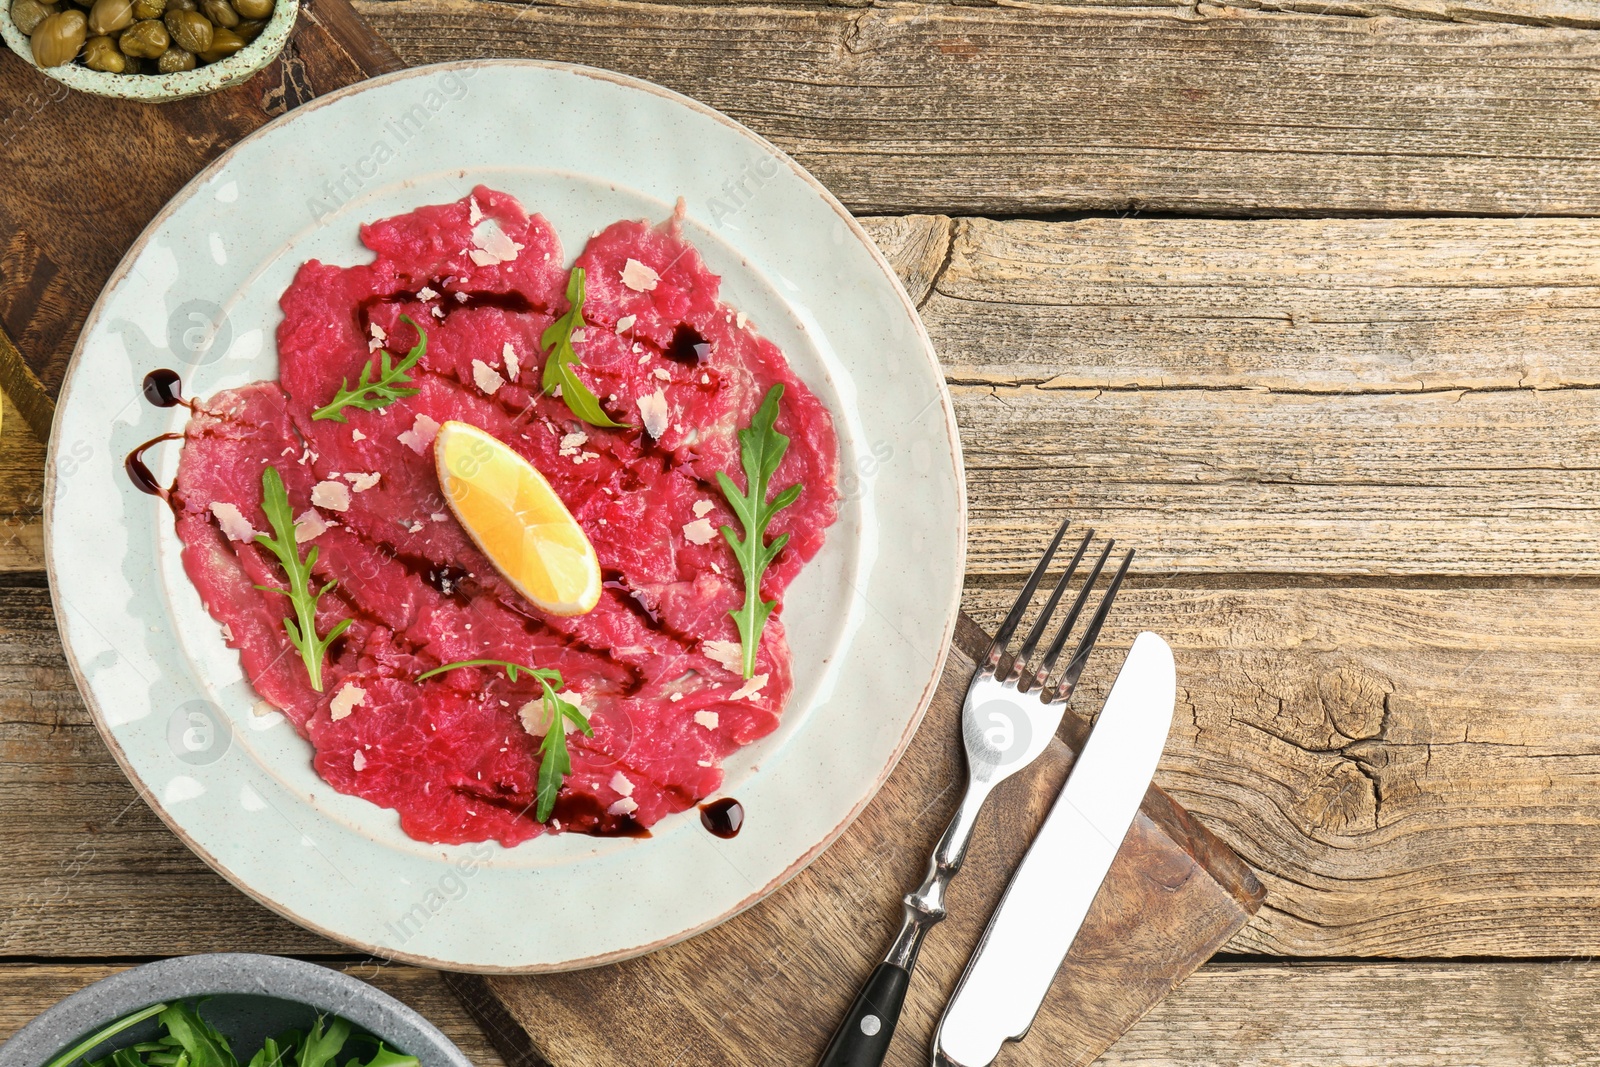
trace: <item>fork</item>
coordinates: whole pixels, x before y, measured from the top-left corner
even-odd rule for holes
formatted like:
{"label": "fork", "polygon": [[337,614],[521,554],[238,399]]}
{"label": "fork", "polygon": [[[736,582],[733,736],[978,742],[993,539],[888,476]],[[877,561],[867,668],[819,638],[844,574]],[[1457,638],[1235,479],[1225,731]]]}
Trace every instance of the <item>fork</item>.
{"label": "fork", "polygon": [[1006,670],[1000,670],[1007,648],[1069,527],[1064,520],[1028,579],[970,682],[963,702],[962,727],[968,774],[965,796],[934,851],[927,875],[921,886],[904,898],[904,923],[889,952],[862,986],[818,1063],[818,1067],[878,1067],[886,1057],[923,939],[929,930],[946,916],[945,892],[961,868],[979,812],[994,787],[1036,759],[1054,735],[1133,558],[1132,549],[1124,555],[1058,679],[1050,676],[1109,558],[1114,542],[1108,539],[1045,654],[1035,665],[1034,655],[1093,538],[1094,530],[1086,531],[1069,564]]}

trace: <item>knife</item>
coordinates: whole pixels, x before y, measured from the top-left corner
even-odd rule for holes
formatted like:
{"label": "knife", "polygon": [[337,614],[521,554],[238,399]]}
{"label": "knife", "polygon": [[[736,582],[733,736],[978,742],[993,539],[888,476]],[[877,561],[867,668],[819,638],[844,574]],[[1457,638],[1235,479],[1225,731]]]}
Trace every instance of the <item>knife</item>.
{"label": "knife", "polygon": [[1144,632],[1136,638],[1091,733],[1055,803],[1010,882],[943,1015],[934,1039],[934,1067],[985,1067],[993,1062],[1004,1042],[1021,1040],[1027,1033],[1090,908],[1146,793],[1169,733],[1176,695],[1175,665],[1169,645],[1155,633]]}

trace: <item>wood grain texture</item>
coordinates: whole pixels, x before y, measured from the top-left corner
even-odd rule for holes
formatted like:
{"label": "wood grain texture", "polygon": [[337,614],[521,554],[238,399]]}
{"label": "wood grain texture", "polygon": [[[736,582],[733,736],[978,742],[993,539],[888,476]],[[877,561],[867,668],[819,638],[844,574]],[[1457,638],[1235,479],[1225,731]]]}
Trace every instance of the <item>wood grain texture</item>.
{"label": "wood grain texture", "polygon": [[[874,967],[899,924],[901,895],[922,879],[929,853],[960,797],[959,714],[974,651],[987,648],[987,637],[968,623],[959,634],[926,722],[879,797],[821,858],[759,906],[703,935],[638,960],[564,975],[469,979],[464,986],[487,990],[527,1031],[538,1054],[557,1067],[602,1062],[624,1067],[685,1063],[716,1067],[814,1062],[861,979]],[[1012,1064],[1088,1064],[1133,1022],[1213,953],[1260,903],[1254,877],[1158,790],[1151,790],[1032,1029],[1033,1041],[1007,1057]],[[925,1063],[933,1027],[988,916],[1071,765],[1071,750],[1055,739],[1035,767],[1001,786],[981,816],[965,869],[949,891],[950,918],[927,940],[888,1061],[897,1067]],[[1080,744],[1087,730],[1075,721],[1064,732]]]}
{"label": "wood grain texture", "polygon": [[[492,1044],[465,1011],[438,972],[379,961],[366,960],[331,965],[398,998],[423,1015],[457,1045],[477,1067],[502,1067],[503,1062]],[[128,969],[129,964],[68,964],[0,963],[0,1043],[38,1014],[68,995],[114,973]]]}
{"label": "wood grain texture", "polygon": [[1501,574],[1592,576],[1600,571],[1600,432],[1591,390],[1301,395],[1239,390],[1073,390],[963,386],[952,390],[964,447],[969,499],[968,575],[1021,574],[1065,511],[1140,548],[1143,569],[1156,572],[1483,576]]}
{"label": "wood grain texture", "polygon": [[0,392],[0,573],[42,571],[44,565],[41,515],[45,448],[6,393]]}
{"label": "wood grain texture", "polygon": [[[1600,222],[1566,219],[1205,220],[1091,219],[1064,222],[957,219],[947,265],[931,284],[921,282],[921,312],[951,380],[973,384],[1035,384],[1048,388],[1246,388],[1325,393],[1600,386]],[[892,242],[906,222],[872,229]]]}
{"label": "wood grain texture", "polygon": [[889,3],[862,8],[641,3],[619,0],[516,4],[463,0],[358,1],[358,9],[412,64],[475,55],[525,56],[585,63],[641,76],[687,93],[738,118],[795,156],[855,211],[869,213],[1038,213],[1085,210],[1152,210],[1238,215],[1427,213],[1497,215],[1600,213],[1593,149],[1600,123],[1591,80],[1573,76],[1600,57],[1600,37],[1578,29],[1261,13],[1209,6],[1137,9]]}
{"label": "wood grain texture", "polygon": [[1585,1064],[1600,1060],[1600,1045],[1593,1028],[1592,1007],[1600,993],[1600,967],[1590,960],[1542,963],[1348,964],[1216,963],[1203,968],[1098,1060],[1102,1067],[1187,1067],[1199,1064],[1226,1064],[1232,1067],[1436,1067],[1440,1065]]}
{"label": "wood grain texture", "polygon": [[[1119,656],[1141,628],[1160,632],[1175,648],[1180,686],[1179,709],[1156,781],[1250,862],[1268,888],[1267,904],[1228,951],[1305,956],[1560,956],[1600,954],[1600,904],[1591,857],[1600,851],[1593,786],[1600,769],[1600,694],[1592,682],[1600,668],[1600,604],[1593,589],[1532,582],[1520,587],[1426,588],[1260,586],[1252,589],[1209,589],[1166,584],[1135,573],[1083,678],[1080,707],[1098,708]],[[1013,589],[969,585],[964,607],[991,626],[1010,605]]]}
{"label": "wood grain texture", "polygon": [[[7,175],[6,195],[0,199],[0,327],[21,357],[21,363],[0,349],[0,387],[20,397],[22,410],[42,440],[48,436],[51,407],[84,319],[105,281],[147,223],[202,167],[245,134],[317,95],[399,66],[398,57],[361,25],[345,0],[305,0],[296,26],[280,57],[245,83],[213,94],[156,106],[72,92],[8,51],[0,50],[0,95],[10,108],[0,115],[0,167]],[[171,312],[190,299],[205,299],[202,281],[190,280],[196,292],[171,292]]]}

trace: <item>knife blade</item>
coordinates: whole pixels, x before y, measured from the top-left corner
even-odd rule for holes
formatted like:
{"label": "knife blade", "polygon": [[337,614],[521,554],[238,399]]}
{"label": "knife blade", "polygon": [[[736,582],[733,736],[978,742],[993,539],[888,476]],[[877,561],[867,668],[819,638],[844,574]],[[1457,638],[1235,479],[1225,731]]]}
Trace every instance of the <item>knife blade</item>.
{"label": "knife blade", "polygon": [[1146,631],[1136,638],[1090,735],[1058,797],[1011,880],[942,1017],[934,1041],[934,1067],[987,1067],[1005,1042],[1025,1037],[1091,906],[1142,801],[1163,750],[1172,719],[1176,692],[1175,666],[1170,648],[1160,636]]}

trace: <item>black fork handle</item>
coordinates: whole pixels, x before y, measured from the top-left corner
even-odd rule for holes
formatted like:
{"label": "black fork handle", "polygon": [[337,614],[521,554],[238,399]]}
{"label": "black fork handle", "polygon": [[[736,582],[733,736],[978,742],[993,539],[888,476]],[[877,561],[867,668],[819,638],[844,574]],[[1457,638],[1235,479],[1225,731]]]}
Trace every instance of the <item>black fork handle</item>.
{"label": "black fork handle", "polygon": [[817,1067],[879,1067],[885,1060],[901,1011],[909,983],[909,971],[892,963],[885,962],[878,965],[860,989],[819,1061]]}

